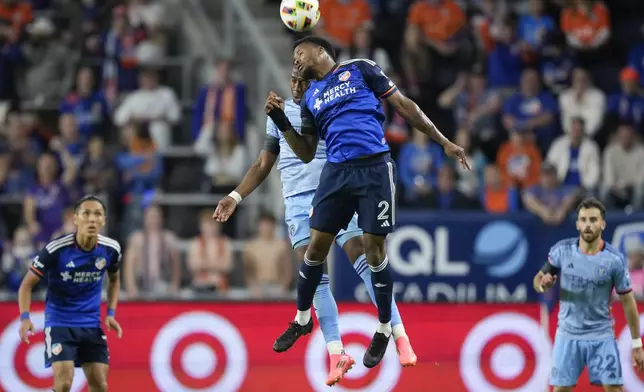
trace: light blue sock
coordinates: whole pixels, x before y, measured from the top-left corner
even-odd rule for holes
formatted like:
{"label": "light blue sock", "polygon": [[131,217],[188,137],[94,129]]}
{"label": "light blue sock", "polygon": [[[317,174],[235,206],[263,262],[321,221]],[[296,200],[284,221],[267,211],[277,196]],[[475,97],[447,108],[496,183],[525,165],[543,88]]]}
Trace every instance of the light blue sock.
{"label": "light blue sock", "polygon": [[337,304],[332,294],[329,283],[329,276],[324,274],[319,285],[317,286],[313,300],[313,307],[326,343],[330,354],[341,354],[342,350],[341,337],[339,329],[339,317]]}
{"label": "light blue sock", "polygon": [[[366,255],[362,254],[364,255],[359,256],[353,266],[354,268],[365,284],[366,288],[371,299],[372,303],[376,304],[374,291],[372,283],[371,271],[366,261]],[[402,325],[402,322],[400,314],[396,304],[395,299],[392,299],[391,310],[391,324],[392,328],[398,325]]]}

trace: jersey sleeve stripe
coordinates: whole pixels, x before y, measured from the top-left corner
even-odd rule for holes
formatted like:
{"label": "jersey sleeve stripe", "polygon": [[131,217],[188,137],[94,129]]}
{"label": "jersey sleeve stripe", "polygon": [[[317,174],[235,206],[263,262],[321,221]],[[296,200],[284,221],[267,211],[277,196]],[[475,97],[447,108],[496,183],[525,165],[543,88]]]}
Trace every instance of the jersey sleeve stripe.
{"label": "jersey sleeve stripe", "polygon": [[74,234],[72,233],[59,238],[54,240],[50,242],[46,245],[46,249],[51,252],[50,249],[56,247],[57,245],[71,241],[73,242],[73,236]]}
{"label": "jersey sleeve stripe", "polygon": [[51,254],[61,248],[72,245],[74,244],[74,240],[75,239],[71,238],[67,240],[62,242],[52,243],[46,246],[46,248],[47,252]]}
{"label": "jersey sleeve stripe", "polygon": [[388,97],[397,91],[397,86],[393,85],[391,88],[381,95],[380,96],[381,99],[387,98]]}
{"label": "jersey sleeve stripe", "polygon": [[616,290],[617,294],[620,295],[624,295],[630,293],[632,290],[632,288],[631,288],[627,290],[622,292]]}
{"label": "jersey sleeve stripe", "polygon": [[44,275],[42,273],[32,266],[30,268],[31,272],[35,273],[38,276],[42,278]]}
{"label": "jersey sleeve stripe", "polygon": [[117,253],[121,254],[121,249],[120,245],[117,241],[110,238],[109,237],[99,236],[98,242],[103,245],[111,247],[117,251]]}

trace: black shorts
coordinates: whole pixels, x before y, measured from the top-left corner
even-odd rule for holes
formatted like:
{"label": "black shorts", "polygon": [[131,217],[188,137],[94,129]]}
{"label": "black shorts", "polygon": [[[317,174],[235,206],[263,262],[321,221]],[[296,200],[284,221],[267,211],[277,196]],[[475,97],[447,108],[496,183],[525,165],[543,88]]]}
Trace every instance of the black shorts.
{"label": "black shorts", "polygon": [[366,233],[385,235],[393,231],[395,222],[396,167],[388,152],[373,157],[348,161],[341,163],[326,163],[322,171],[319,184],[312,203],[312,209],[310,219],[310,227],[319,231],[334,234],[347,227],[354,214],[358,212],[358,225]]}
{"label": "black shorts", "polygon": [[109,355],[106,336],[101,328],[69,327],[46,327],[45,332],[45,366],[50,367],[53,362],[64,361],[74,361],[76,368],[86,363],[109,363]]}

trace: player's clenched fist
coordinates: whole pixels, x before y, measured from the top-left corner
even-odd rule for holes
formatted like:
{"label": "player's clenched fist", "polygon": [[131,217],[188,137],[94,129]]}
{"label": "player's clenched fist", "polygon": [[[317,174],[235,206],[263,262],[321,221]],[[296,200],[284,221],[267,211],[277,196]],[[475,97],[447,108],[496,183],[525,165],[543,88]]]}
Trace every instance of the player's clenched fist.
{"label": "player's clenched fist", "polygon": [[29,336],[33,334],[34,328],[33,324],[30,319],[26,319],[21,322],[21,325],[19,331],[20,338],[24,343],[29,344],[30,342],[29,340]]}
{"label": "player's clenched fist", "polygon": [[279,109],[284,110],[284,100],[278,96],[275,92],[271,91],[268,96],[265,105],[265,111],[268,115],[272,110],[279,108]]}
{"label": "player's clenched fist", "polygon": [[556,281],[557,277],[549,273],[541,274],[536,276],[534,282],[534,287],[537,292],[542,293],[546,292],[548,290],[553,287]]}
{"label": "player's clenched fist", "polygon": [[107,316],[105,319],[105,324],[107,331],[111,331],[112,330],[116,332],[119,339],[122,337],[122,329],[120,325],[115,319],[115,318],[111,316]]}
{"label": "player's clenched fist", "polygon": [[637,369],[640,372],[644,372],[644,350],[640,347],[641,348],[636,348],[632,350],[632,356],[633,364]]}
{"label": "player's clenched fist", "polygon": [[237,206],[237,202],[230,196],[227,196],[220,200],[213,215],[214,219],[219,222],[226,222],[234,212]]}

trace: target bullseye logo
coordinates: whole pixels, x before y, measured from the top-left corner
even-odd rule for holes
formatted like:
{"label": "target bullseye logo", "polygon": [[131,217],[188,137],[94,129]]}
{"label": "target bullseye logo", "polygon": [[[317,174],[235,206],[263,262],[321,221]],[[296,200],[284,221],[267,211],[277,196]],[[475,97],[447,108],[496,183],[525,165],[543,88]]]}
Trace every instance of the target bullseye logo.
{"label": "target bullseye logo", "polygon": [[[627,390],[631,391],[644,390],[644,381],[639,377],[635,368],[634,368],[631,355],[632,351],[632,339],[628,325],[623,330],[619,336],[618,345],[621,359],[622,373],[624,385]],[[640,336],[644,331],[644,314],[640,314]]]}
{"label": "target bullseye logo", "polygon": [[460,370],[461,376],[468,390],[480,392],[517,391],[534,391],[543,390],[547,387],[549,379],[551,344],[540,325],[533,319],[525,315],[516,313],[500,313],[486,318],[478,323],[469,333],[461,349],[460,358]]}
{"label": "target bullseye logo", "polygon": [[237,391],[244,381],[247,370],[247,351],[245,343],[237,328],[225,318],[209,312],[188,312],[175,317],[163,326],[156,336],[152,346],[150,359],[151,373],[157,387],[162,392],[181,391]]}
{"label": "target bullseye logo", "polygon": [[[380,365],[373,369],[366,369],[362,363],[362,358],[379,322],[377,318],[366,313],[356,312],[340,314],[339,319],[340,331],[346,352],[356,360],[356,364],[345,376],[342,382],[333,387],[334,392],[347,392],[351,391],[372,392],[391,391],[397,385],[401,371],[393,341],[392,340]],[[329,388],[325,383],[328,373],[328,352],[321,330],[317,328],[307,346],[306,357],[306,373],[311,387],[317,392],[328,392]]]}
{"label": "target bullseye logo", "polygon": [[[50,392],[53,384],[53,373],[51,368],[45,368],[44,357],[45,349],[44,338],[42,334],[44,327],[44,312],[35,312],[31,314],[31,319],[34,326],[34,335],[30,337],[30,346],[20,342],[19,333],[21,322],[18,317],[7,326],[0,336],[0,390],[11,391],[17,391]],[[74,374],[74,379],[71,390],[73,392],[79,392],[86,386],[86,380],[82,369],[76,368]]]}

